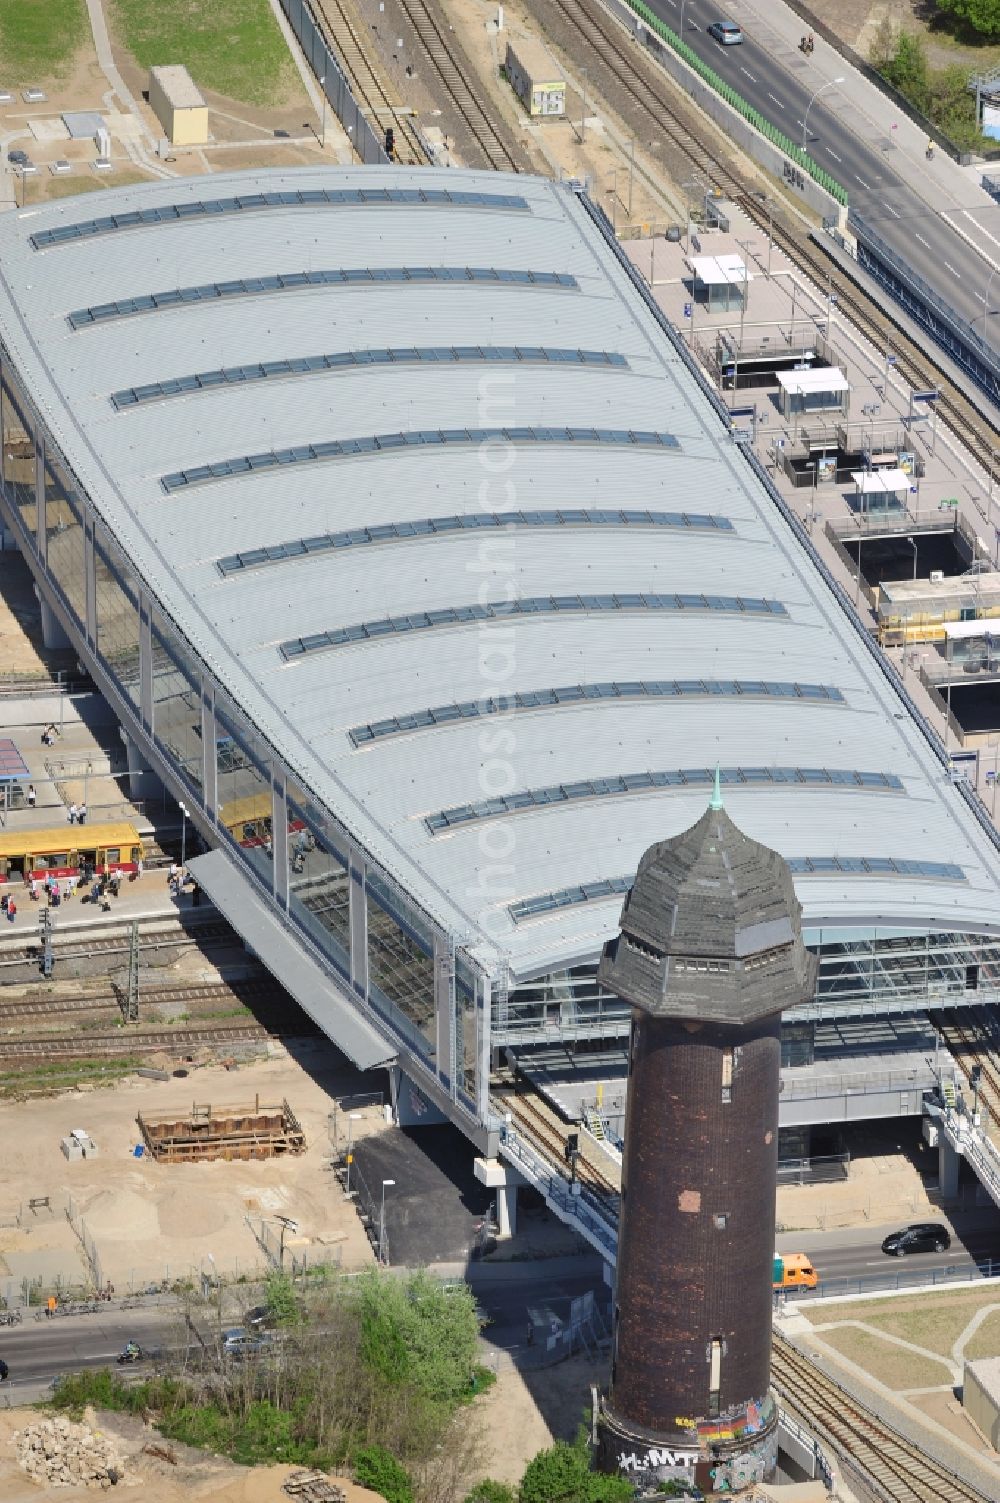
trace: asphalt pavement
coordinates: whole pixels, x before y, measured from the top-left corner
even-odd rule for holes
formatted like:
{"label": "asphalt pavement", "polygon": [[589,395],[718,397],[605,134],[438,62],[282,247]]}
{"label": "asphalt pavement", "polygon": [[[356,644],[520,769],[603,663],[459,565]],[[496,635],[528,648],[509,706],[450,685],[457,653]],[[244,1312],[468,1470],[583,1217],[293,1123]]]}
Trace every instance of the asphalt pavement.
{"label": "asphalt pavement", "polygon": [[[924,138],[881,92],[818,36],[808,59],[798,50],[797,40],[805,28],[798,17],[776,0],[763,11],[759,0],[646,0],[650,7],[677,33],[684,3],[684,41],[773,125],[800,146],[805,132],[807,149],[848,191],[851,209],[860,214],[896,254],[1000,350],[1000,280],[990,289],[992,267],[1000,267],[1000,210],[964,170],[937,150],[932,164],[924,156]],[[726,18],[739,20],[746,40],[740,45],[724,47],[707,34],[710,22]]]}
{"label": "asphalt pavement", "polygon": [[8,1364],[10,1379],[0,1386],[0,1402],[31,1402],[43,1394],[57,1375],[90,1367],[114,1366],[116,1357],[130,1339],[136,1341],[145,1351],[174,1346],[182,1339],[184,1327],[179,1307],[166,1305],[127,1312],[114,1307],[89,1316],[61,1316],[36,1322],[33,1312],[27,1312],[21,1325],[0,1328],[0,1356]]}

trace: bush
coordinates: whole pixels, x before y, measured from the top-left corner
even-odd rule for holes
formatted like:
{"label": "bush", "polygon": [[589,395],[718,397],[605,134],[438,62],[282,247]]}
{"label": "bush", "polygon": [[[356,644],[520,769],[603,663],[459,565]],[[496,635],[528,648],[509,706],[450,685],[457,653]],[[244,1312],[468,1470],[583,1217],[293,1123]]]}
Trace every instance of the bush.
{"label": "bush", "polygon": [[356,1480],[361,1484],[381,1494],[386,1499],[386,1503],[413,1503],[413,1493],[411,1481],[406,1471],[392,1455],[381,1446],[374,1445],[361,1448],[354,1456],[354,1471]]}
{"label": "bush", "polygon": [[558,1442],[551,1448],[538,1453],[528,1465],[522,1478],[518,1497],[519,1503],[630,1503],[635,1494],[634,1486],[625,1477],[596,1473],[591,1470],[589,1446],[586,1431],[581,1428],[574,1443]]}
{"label": "bush", "polygon": [[466,1497],[463,1503],[517,1503],[515,1491],[510,1485],[483,1478]]}

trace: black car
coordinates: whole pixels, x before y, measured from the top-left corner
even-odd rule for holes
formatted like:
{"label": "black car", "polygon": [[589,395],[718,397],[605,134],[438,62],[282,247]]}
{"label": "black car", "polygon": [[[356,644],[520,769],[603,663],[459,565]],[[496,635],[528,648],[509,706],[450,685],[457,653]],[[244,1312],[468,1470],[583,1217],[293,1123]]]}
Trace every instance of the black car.
{"label": "black car", "polygon": [[18,149],[13,149],[8,152],[8,161],[12,164],[20,166],[27,165],[29,159],[25,151]]}
{"label": "black car", "polygon": [[882,1242],[881,1249],[887,1255],[902,1256],[912,1253],[931,1252],[941,1253],[949,1249],[951,1245],[950,1235],[946,1227],[938,1223],[916,1223],[891,1234]]}

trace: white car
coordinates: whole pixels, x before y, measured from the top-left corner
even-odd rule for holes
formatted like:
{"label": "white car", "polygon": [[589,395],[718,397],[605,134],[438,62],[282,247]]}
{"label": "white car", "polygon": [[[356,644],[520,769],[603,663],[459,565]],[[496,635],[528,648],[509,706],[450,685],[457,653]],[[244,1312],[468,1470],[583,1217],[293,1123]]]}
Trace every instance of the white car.
{"label": "white car", "polygon": [[728,20],[712,22],[707,28],[708,34],[724,46],[741,44],[744,39],[742,28],[736,23]]}

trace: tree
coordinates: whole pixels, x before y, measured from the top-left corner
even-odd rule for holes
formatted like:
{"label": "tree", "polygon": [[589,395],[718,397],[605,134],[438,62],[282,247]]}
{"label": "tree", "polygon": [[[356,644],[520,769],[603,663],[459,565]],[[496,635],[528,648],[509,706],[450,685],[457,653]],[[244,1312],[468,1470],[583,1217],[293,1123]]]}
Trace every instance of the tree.
{"label": "tree", "polygon": [[560,1441],[551,1448],[538,1453],[528,1465],[522,1478],[518,1495],[519,1503],[629,1503],[634,1497],[634,1486],[622,1476],[605,1475],[591,1471],[589,1448],[586,1431],[581,1428],[573,1445]]}
{"label": "tree", "polygon": [[268,1278],[265,1289],[265,1300],[268,1310],[278,1324],[287,1325],[298,1323],[300,1317],[300,1312],[296,1297],[293,1283],[287,1274],[277,1271]]}
{"label": "tree", "polygon": [[928,72],[926,56],[921,38],[904,31],[899,35],[894,56],[885,63],[880,70],[883,76],[918,109],[925,113],[928,102]]}
{"label": "tree", "polygon": [[1000,0],[937,0],[939,12],[946,16],[954,18],[960,25],[961,29],[968,30],[984,41],[1000,40]]}
{"label": "tree", "polygon": [[372,1445],[360,1449],[354,1456],[354,1470],[357,1481],[364,1486],[382,1495],[388,1503],[414,1503],[412,1486],[408,1474],[392,1454],[379,1445]]}
{"label": "tree", "polygon": [[404,1280],[372,1273],[357,1280],[354,1287],[361,1323],[361,1347],[364,1362],[390,1390],[405,1386],[433,1404],[453,1404],[468,1395],[476,1368],[479,1327],[474,1298],[466,1287],[451,1290],[421,1271]]}

